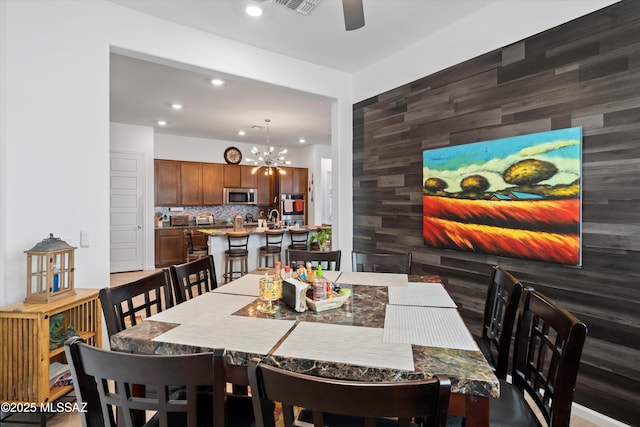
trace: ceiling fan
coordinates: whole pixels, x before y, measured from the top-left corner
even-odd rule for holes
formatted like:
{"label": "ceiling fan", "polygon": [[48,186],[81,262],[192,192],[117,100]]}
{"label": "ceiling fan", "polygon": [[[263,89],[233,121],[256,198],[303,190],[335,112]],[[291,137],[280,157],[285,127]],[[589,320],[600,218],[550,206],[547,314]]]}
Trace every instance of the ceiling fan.
{"label": "ceiling fan", "polygon": [[[360,28],[365,25],[364,20],[363,0],[342,0],[344,18],[346,31],[352,31]],[[274,3],[284,6],[306,15],[321,1],[319,0],[273,0]]]}

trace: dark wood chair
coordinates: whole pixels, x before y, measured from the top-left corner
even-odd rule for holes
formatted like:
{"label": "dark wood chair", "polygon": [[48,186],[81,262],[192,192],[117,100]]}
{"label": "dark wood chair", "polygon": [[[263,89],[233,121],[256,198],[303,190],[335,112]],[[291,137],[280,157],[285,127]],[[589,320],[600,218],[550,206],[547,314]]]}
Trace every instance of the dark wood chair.
{"label": "dark wood chair", "polygon": [[354,271],[361,272],[380,272],[393,273],[410,274],[412,259],[412,252],[400,253],[369,253],[352,251],[352,267]]}
{"label": "dark wood chair", "polygon": [[269,267],[269,259],[273,260],[271,267],[275,267],[276,258],[277,256],[277,261],[281,261],[282,244],[284,236],[284,229],[269,230],[265,231],[265,245],[260,247],[259,248],[259,265],[261,268],[264,260],[265,267]]}
{"label": "dark wood chair", "polygon": [[493,266],[485,303],[482,335],[478,343],[481,351],[494,370],[497,377],[502,380],[506,380],[509,366],[511,344],[513,336],[513,331],[522,292],[523,286],[514,276],[504,269],[498,266]]}
{"label": "dark wood chair", "polygon": [[104,288],[99,291],[99,297],[109,338],[116,333],[135,325],[143,319],[173,306],[173,300],[168,270],[162,270],[131,282],[114,287]]}
{"label": "dark wood chair", "polygon": [[207,257],[178,265],[174,265],[170,267],[171,277],[171,281],[175,297],[176,305],[217,288],[217,281],[213,255],[208,255]]}
{"label": "dark wood chair", "polygon": [[[275,423],[273,413],[267,405],[273,402],[282,402],[284,427],[292,427],[294,422],[293,406],[303,407],[316,427],[333,426],[364,426],[387,425],[409,426],[411,419],[418,418],[423,421],[422,426],[445,426],[450,396],[450,382],[448,378],[440,375],[428,380],[392,383],[374,383],[331,379],[301,374],[266,365],[253,358],[249,363],[248,371],[256,420],[256,427],[273,427]],[[381,421],[381,417],[397,417],[397,420],[385,419]]]}
{"label": "dark wood chair", "polygon": [[208,246],[194,246],[193,239],[193,234],[191,230],[186,230],[184,231],[187,254],[186,260],[188,262],[202,258],[206,257],[208,254]]}
{"label": "dark wood chair", "polygon": [[[211,352],[185,355],[146,355],[107,351],[87,345],[78,337],[71,337],[65,344],[65,351],[72,375],[77,401],[86,404],[85,411],[81,411],[83,426],[94,427],[138,426],[145,420],[138,417],[145,412],[150,419],[143,426],[177,427],[184,426],[210,426],[214,427],[237,426],[249,426],[253,419],[251,400],[247,398],[238,398],[245,403],[243,409],[236,402],[233,407],[224,401],[227,397],[225,389],[225,364],[222,349]],[[158,393],[140,398],[135,398],[138,385],[153,385]]]}
{"label": "dark wood chair", "polygon": [[289,234],[291,242],[287,249],[300,250],[309,250],[308,238],[309,240],[309,230],[305,229],[299,229],[289,228]]}
{"label": "dark wood chair", "polygon": [[[227,283],[235,279],[248,274],[248,242],[251,235],[247,232],[228,232],[226,235],[228,242],[228,248],[225,252],[225,262],[224,281]],[[234,264],[237,260],[240,263],[239,270],[234,270]]]}
{"label": "dark wood chair", "polygon": [[525,398],[526,394],[550,427],[569,426],[576,379],[587,331],[586,325],[562,307],[531,288],[526,288],[523,292],[523,297],[518,321],[513,358],[512,384],[500,379],[500,397],[491,401],[490,417],[492,426],[539,426],[539,421]]}
{"label": "dark wood chair", "polygon": [[324,271],[333,270],[337,271],[340,270],[341,250],[331,251],[320,251],[298,250],[287,249],[287,262],[289,265],[294,261],[305,264],[310,261],[314,266],[321,265]]}

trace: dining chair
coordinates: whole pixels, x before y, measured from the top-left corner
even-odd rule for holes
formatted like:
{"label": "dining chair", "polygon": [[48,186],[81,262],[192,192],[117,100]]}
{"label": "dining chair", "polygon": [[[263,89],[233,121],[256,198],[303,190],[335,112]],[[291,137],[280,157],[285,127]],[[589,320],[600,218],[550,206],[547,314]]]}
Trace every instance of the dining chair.
{"label": "dining chair", "polygon": [[323,270],[333,270],[337,271],[340,270],[341,250],[331,251],[320,251],[298,250],[287,249],[287,262],[290,266],[293,261],[304,264],[310,262],[314,265],[322,265]]}
{"label": "dining chair", "polygon": [[208,246],[194,246],[193,239],[193,232],[190,230],[186,230],[184,231],[187,254],[186,258],[187,262],[206,257],[208,254]]}
{"label": "dining chair", "polygon": [[504,269],[498,266],[493,266],[491,272],[484,310],[484,315],[482,335],[478,342],[479,347],[485,357],[499,379],[506,380],[509,366],[511,344],[513,337],[513,331],[522,292],[523,286],[514,276]]}
{"label": "dining chair", "polygon": [[290,240],[291,242],[287,249],[300,250],[308,250],[309,248],[308,244],[309,234],[309,229],[299,229],[289,228],[288,233],[289,231]]}
{"label": "dining chair", "polygon": [[[295,424],[293,406],[305,408],[298,418],[311,423],[316,427],[333,426],[375,426],[377,421],[384,418],[384,425],[408,427],[411,419],[420,418],[422,426],[445,426],[450,396],[450,381],[447,376],[437,375],[431,379],[392,383],[350,381],[326,378],[297,373],[267,365],[255,358],[249,361],[248,372],[257,427],[271,427],[275,425],[274,416],[265,405],[274,402],[281,402],[284,427],[291,427]],[[393,421],[386,417],[395,417]]]}
{"label": "dining chair", "polygon": [[269,267],[269,259],[272,259],[272,267],[275,266],[276,258],[277,256],[277,261],[281,261],[282,244],[284,236],[284,229],[277,229],[273,230],[269,230],[265,231],[265,245],[260,247],[259,248],[259,265],[261,268],[264,260],[265,267]]}
{"label": "dining chair", "polygon": [[109,337],[129,327],[134,326],[145,318],[174,306],[168,269],[164,269],[141,278],[115,287],[102,288],[99,292],[99,298],[105,320],[107,331]]}
{"label": "dining chair", "polygon": [[518,321],[513,358],[512,384],[500,379],[500,397],[491,399],[490,416],[491,426],[536,426],[540,424],[525,395],[545,420],[549,427],[569,426],[573,397],[577,374],[588,327],[564,308],[531,288],[524,288]]}
{"label": "dining chair", "polygon": [[353,271],[360,272],[380,272],[393,273],[410,274],[412,259],[412,252],[398,253],[371,253],[352,251],[352,265]]}
{"label": "dining chair", "polygon": [[[80,337],[74,336],[65,341],[65,352],[72,376],[77,401],[86,405],[80,413],[83,425],[89,427],[115,427],[121,425],[132,427],[141,425],[167,427],[195,426],[230,427],[250,426],[253,421],[251,398],[234,399],[233,405],[225,402],[228,397],[225,390],[225,363],[222,348],[212,352],[183,355],[146,355],[103,350],[86,344]],[[137,398],[136,389],[140,385],[153,385],[157,393]],[[243,408],[235,401],[244,402]]]}
{"label": "dining chair", "polygon": [[178,265],[174,265],[170,267],[171,277],[171,281],[175,298],[176,304],[180,304],[185,301],[217,288],[217,281],[213,255],[209,255],[206,257]]}

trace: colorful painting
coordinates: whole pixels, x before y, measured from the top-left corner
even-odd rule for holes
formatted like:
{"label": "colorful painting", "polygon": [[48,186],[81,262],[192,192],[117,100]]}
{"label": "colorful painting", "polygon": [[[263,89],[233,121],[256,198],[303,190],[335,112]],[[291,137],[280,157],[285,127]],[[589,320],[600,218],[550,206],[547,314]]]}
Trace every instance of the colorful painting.
{"label": "colorful painting", "polygon": [[423,233],[425,245],[433,247],[477,252],[502,256],[574,265],[581,264],[581,128],[576,127],[502,139],[423,151]]}

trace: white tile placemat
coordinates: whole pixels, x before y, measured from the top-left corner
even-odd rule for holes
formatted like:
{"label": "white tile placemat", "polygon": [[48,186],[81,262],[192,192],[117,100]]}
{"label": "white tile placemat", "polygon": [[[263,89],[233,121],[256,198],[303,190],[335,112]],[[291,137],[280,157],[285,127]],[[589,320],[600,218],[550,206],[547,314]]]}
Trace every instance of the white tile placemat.
{"label": "white tile placemat", "polygon": [[240,316],[228,316],[218,320],[212,325],[205,327],[188,324],[181,325],[155,338],[154,341],[164,342],[177,344],[217,348],[262,354],[267,354],[286,332],[295,324],[295,320],[282,320],[255,318]]}
{"label": "white tile placemat", "polygon": [[393,305],[426,306],[424,307],[441,307],[456,308],[457,306],[450,296],[441,284],[437,283],[409,283],[407,287],[389,287],[389,303]]}
{"label": "white tile placemat", "polygon": [[330,270],[328,271],[323,270],[323,277],[332,282],[336,282],[341,275],[342,273],[343,272]]}
{"label": "white tile placemat", "polygon": [[408,282],[408,274],[386,273],[360,272],[343,272],[338,279],[336,283],[343,284],[361,285],[382,286],[407,286]]}
{"label": "white tile placemat", "polygon": [[209,292],[182,303],[167,310],[149,317],[148,320],[153,320],[163,322],[204,326],[209,326],[214,324],[219,320],[237,311],[255,300],[255,297],[249,296],[234,295]]}
{"label": "white tile placemat", "polygon": [[259,292],[259,280],[262,275],[251,274],[247,274],[227,284],[219,284],[217,288],[211,291],[215,293],[222,293],[253,296],[258,298]]}
{"label": "white tile placemat", "polygon": [[468,350],[478,350],[477,344],[466,327],[456,309],[448,308],[387,305],[385,317],[384,336],[384,342],[406,343],[432,347],[450,348]]}
{"label": "white tile placemat", "polygon": [[275,352],[275,355],[327,361],[374,367],[410,370],[414,369],[412,349],[410,344],[383,342],[383,329],[307,322],[300,322]]}

